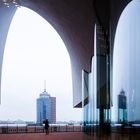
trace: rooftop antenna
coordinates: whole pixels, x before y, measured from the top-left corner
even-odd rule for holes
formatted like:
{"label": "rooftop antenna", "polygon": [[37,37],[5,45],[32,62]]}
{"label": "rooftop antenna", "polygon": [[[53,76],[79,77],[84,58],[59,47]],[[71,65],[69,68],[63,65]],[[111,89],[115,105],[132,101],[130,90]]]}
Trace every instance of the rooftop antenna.
{"label": "rooftop antenna", "polygon": [[46,80],[44,80],[44,92],[46,92]]}

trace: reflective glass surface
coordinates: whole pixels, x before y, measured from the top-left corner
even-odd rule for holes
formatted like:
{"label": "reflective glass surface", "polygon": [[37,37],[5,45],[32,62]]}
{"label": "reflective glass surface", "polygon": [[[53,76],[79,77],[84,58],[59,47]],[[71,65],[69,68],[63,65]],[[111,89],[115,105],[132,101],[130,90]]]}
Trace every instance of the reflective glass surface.
{"label": "reflective glass surface", "polygon": [[111,110],[111,117],[112,123],[140,123],[140,1],[138,0],[133,0],[133,1],[129,3],[122,13],[119,20],[116,32],[113,55],[113,97],[112,95],[113,106]]}

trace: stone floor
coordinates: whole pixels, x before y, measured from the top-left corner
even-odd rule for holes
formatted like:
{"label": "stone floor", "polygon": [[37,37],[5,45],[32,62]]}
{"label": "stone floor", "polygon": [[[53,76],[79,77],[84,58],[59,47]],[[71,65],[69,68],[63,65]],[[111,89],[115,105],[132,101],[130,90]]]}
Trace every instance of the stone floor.
{"label": "stone floor", "polygon": [[48,135],[47,135],[44,133],[32,133],[16,134],[0,134],[0,140],[140,140],[140,134],[135,135],[131,136],[132,135],[123,135],[111,134],[111,137],[107,135],[104,136],[99,138],[100,137],[96,137],[96,135],[92,136],[87,135],[81,132],[68,132],[60,133],[62,132],[58,132],[56,133],[51,133]]}
{"label": "stone floor", "polygon": [[48,135],[47,135],[44,133],[32,133],[16,134],[0,134],[0,140],[84,140],[85,138],[84,139],[84,134],[81,132],[70,132],[62,133],[58,132],[60,133],[51,133]]}

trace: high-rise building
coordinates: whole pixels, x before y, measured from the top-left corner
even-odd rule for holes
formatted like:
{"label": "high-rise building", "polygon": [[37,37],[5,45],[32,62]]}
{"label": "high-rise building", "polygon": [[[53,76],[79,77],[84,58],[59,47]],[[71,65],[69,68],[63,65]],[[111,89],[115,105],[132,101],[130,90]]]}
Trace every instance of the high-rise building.
{"label": "high-rise building", "polygon": [[56,123],[56,97],[51,97],[48,93],[47,91],[46,93],[46,88],[44,88],[44,90],[40,95],[38,99],[37,97],[37,124],[42,124],[44,120],[48,119],[49,123]]}

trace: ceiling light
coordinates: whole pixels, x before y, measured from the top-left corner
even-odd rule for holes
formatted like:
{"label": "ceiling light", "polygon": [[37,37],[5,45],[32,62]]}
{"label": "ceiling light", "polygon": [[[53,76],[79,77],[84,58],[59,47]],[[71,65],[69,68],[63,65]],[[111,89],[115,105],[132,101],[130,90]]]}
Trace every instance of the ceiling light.
{"label": "ceiling light", "polygon": [[3,0],[4,5],[7,7],[9,7],[13,5],[16,7],[20,7],[20,1],[18,0]]}

